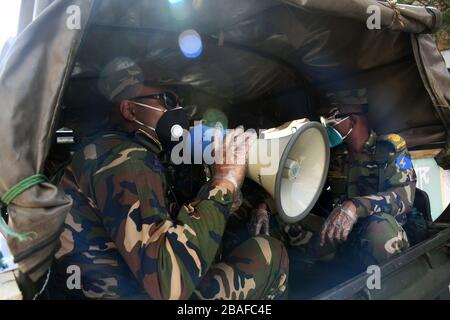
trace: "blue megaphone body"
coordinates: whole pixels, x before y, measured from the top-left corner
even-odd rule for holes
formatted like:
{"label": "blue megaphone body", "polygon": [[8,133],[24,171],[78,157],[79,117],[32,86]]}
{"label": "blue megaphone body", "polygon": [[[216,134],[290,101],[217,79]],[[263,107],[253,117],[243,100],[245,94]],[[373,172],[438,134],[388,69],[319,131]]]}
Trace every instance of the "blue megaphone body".
{"label": "blue megaphone body", "polygon": [[221,138],[224,138],[229,131],[222,128],[216,128],[210,127],[200,123],[192,127],[189,131],[189,135],[191,150],[192,154],[194,155],[200,152],[203,154],[207,147],[211,145],[214,136],[217,129],[219,130],[219,134]]}

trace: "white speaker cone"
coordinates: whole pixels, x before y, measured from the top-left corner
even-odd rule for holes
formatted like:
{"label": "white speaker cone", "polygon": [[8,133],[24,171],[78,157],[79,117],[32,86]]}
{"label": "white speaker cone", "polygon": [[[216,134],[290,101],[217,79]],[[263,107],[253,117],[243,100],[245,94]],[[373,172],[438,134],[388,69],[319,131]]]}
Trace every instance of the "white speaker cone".
{"label": "white speaker cone", "polygon": [[330,152],[326,132],[324,128],[321,124],[314,122],[309,122],[302,125],[290,139],[281,157],[279,168],[278,172],[276,176],[274,197],[276,201],[278,212],[283,220],[290,223],[294,223],[303,219],[311,210],[317,201],[321,193],[325,183],[328,171]]}

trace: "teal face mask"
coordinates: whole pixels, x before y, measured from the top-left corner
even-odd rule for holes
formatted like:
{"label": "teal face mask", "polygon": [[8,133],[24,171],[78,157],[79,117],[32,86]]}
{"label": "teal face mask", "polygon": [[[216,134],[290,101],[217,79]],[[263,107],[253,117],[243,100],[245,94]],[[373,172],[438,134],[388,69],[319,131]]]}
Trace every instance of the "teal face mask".
{"label": "teal face mask", "polygon": [[340,133],[334,128],[330,126],[328,126],[326,127],[329,140],[330,149],[338,146],[344,142],[344,139]]}
{"label": "teal face mask", "polygon": [[[325,124],[325,119],[323,119],[322,123],[326,126],[327,134],[328,135],[330,148],[333,148],[338,146],[342,144],[347,137],[349,136],[353,129],[353,127],[350,129],[348,133],[344,136],[342,136],[333,126]],[[348,119],[348,117],[344,119],[335,124],[338,124]]]}

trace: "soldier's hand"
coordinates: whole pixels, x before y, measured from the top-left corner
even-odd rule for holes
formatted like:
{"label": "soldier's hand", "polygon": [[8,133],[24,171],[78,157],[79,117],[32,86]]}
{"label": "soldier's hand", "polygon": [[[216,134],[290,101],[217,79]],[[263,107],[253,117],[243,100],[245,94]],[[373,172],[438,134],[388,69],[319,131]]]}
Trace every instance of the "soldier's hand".
{"label": "soldier's hand", "polygon": [[250,232],[252,236],[265,235],[269,235],[269,229],[270,225],[269,224],[270,218],[269,213],[267,210],[267,206],[265,203],[261,203],[255,208],[251,217],[250,226]]}
{"label": "soldier's hand", "polygon": [[342,242],[347,240],[349,234],[353,228],[357,221],[356,208],[352,201],[347,201],[340,206],[334,209],[324,224],[321,232],[320,239],[320,245],[324,246],[326,241],[327,241],[334,245],[338,242]]}
{"label": "soldier's hand", "polygon": [[230,131],[222,141],[219,132],[216,132],[214,136],[214,158],[215,162],[213,168],[214,172],[213,183],[218,181],[219,183],[225,181],[231,183],[233,186],[234,191],[241,188],[242,185],[245,178],[246,168],[246,161],[250,147],[256,139],[256,132],[252,131],[244,132],[244,128],[240,127]]}

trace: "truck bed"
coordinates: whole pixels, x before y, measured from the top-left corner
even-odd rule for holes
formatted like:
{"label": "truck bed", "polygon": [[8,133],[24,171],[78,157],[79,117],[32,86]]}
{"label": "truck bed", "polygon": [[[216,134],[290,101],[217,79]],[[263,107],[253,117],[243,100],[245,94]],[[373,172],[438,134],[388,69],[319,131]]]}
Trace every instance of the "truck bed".
{"label": "truck bed", "polygon": [[433,224],[433,235],[427,240],[417,245],[412,247],[399,256],[394,258],[380,266],[381,272],[381,288],[372,290],[367,289],[367,280],[372,275],[364,273],[358,275],[328,290],[313,297],[313,299],[322,300],[362,299],[367,300],[413,300],[450,299],[450,224],[444,223]]}

